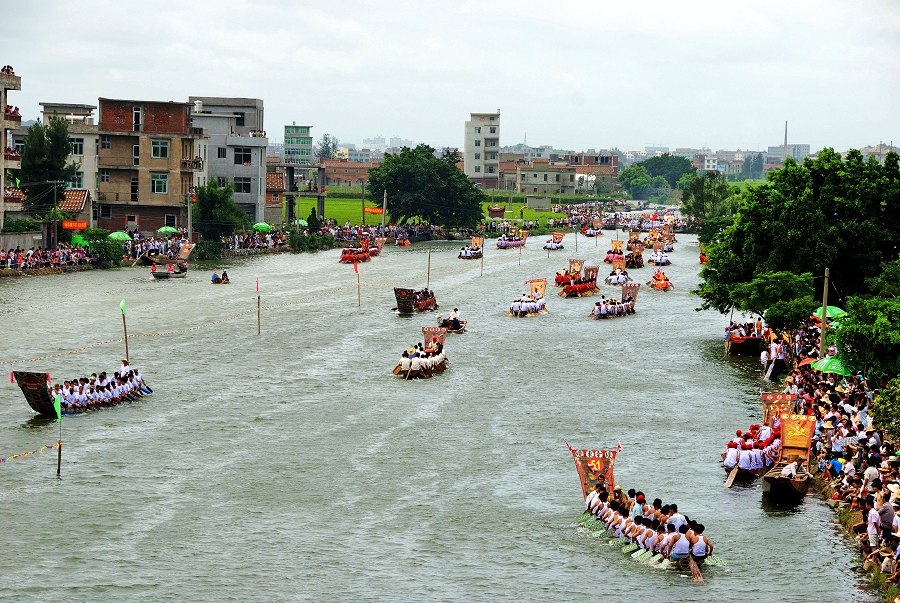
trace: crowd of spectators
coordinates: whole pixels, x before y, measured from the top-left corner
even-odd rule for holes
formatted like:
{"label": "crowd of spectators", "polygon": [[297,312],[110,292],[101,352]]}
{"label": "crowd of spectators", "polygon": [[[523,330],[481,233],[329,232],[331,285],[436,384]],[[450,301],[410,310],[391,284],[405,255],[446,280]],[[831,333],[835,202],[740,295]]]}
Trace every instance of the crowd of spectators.
{"label": "crowd of spectators", "polygon": [[86,248],[67,244],[62,244],[55,249],[33,248],[25,250],[18,247],[6,251],[0,250],[0,268],[10,270],[23,271],[50,268],[63,268],[94,263],[98,259],[96,255]]}

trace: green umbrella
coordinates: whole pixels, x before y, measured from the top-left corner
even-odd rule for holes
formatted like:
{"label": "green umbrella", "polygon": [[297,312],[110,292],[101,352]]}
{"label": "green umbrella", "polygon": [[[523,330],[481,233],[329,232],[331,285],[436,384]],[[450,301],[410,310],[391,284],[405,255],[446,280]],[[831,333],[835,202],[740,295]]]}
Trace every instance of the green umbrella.
{"label": "green umbrella", "polygon": [[263,232],[270,232],[276,230],[272,226],[267,223],[263,222],[258,222],[260,223],[255,223],[252,227],[253,230]]}
{"label": "green umbrella", "polygon": [[91,245],[91,243],[81,235],[76,234],[72,236],[72,244],[75,245],[84,247],[89,248]]}
{"label": "green umbrella", "polygon": [[109,234],[108,237],[109,239],[119,241],[128,241],[132,240],[131,236],[125,232],[121,231],[116,231]]}
{"label": "green umbrella", "polygon": [[[826,318],[835,318],[843,315],[847,313],[844,310],[838,307],[834,306],[825,306]],[[821,318],[822,309],[820,306],[814,313],[815,316]]]}
{"label": "green umbrella", "polygon": [[179,231],[175,228],[170,226],[164,226],[160,228],[155,232],[162,233],[176,233]]}
{"label": "green umbrella", "polygon": [[851,371],[845,368],[837,358],[832,356],[827,356],[811,364],[813,368],[824,373],[834,373],[846,376],[851,375]]}
{"label": "green umbrella", "polygon": [[304,227],[308,226],[308,222],[306,220],[302,219],[297,219],[293,221],[294,226],[295,225],[304,226]]}

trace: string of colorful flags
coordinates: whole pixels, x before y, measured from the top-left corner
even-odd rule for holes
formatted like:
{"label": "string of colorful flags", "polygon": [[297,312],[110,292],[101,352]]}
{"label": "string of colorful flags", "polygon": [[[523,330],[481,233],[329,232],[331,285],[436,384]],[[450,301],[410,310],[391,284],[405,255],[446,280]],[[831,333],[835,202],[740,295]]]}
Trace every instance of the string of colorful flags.
{"label": "string of colorful flags", "polygon": [[0,464],[9,462],[15,459],[20,459],[32,456],[44,454],[45,452],[54,450],[58,448],[60,442],[56,442],[50,445],[46,445],[32,451],[27,451],[9,456],[5,457],[0,457]]}
{"label": "string of colorful flags", "polygon": [[[44,361],[79,354],[89,350],[113,344],[123,343],[124,338],[120,337],[92,343],[78,348],[61,352],[28,358],[8,360],[0,360],[0,366],[9,366]],[[180,335],[229,322],[256,313],[255,308],[230,315],[226,317],[189,327],[158,332],[138,333],[132,333],[127,337],[131,340],[140,337],[164,337]],[[328,298],[338,292],[357,288],[349,285],[327,289],[287,302],[276,304],[263,304],[261,309],[268,310],[281,309],[315,300],[321,298]],[[464,272],[471,268],[467,265],[457,268],[449,268],[431,271],[435,274],[443,275]],[[375,282],[360,284],[365,288],[393,287],[397,282]]]}

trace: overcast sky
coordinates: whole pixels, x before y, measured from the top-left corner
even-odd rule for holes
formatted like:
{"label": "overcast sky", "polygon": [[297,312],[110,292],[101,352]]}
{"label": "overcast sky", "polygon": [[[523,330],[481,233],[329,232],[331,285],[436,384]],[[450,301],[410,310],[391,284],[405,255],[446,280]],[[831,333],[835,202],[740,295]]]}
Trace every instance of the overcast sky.
{"label": "overcast sky", "polygon": [[363,137],[397,135],[438,146],[461,146],[468,112],[501,110],[501,144],[542,144],[574,149],[603,148],[639,149],[647,145],[756,149],[781,143],[785,118],[790,121],[789,141],[843,149],[900,139],[900,7],[898,0],[762,0],[718,3],[664,0],[531,2],[525,0],[342,2],[199,0],[57,1],[6,2],[0,63],[12,65],[23,80],[23,91],[9,95],[26,119],[38,116],[40,101],[96,104],[98,97],[186,101],[189,95],[256,97],[264,100],[269,139],[282,140],[284,123],[312,124],[316,140],[327,131],[343,141],[360,143]]}

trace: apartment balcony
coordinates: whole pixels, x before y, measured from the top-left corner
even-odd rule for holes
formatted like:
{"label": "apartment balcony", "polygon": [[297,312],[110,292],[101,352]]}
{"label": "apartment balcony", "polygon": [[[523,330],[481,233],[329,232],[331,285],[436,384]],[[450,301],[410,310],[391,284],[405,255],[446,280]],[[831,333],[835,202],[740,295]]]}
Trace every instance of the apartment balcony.
{"label": "apartment balcony", "polygon": [[265,149],[268,145],[268,140],[267,138],[252,136],[246,136],[230,135],[226,137],[226,145],[230,147],[256,147]]}
{"label": "apartment balcony", "polygon": [[21,169],[21,155],[17,152],[8,148],[4,153],[4,167],[7,169]]}
{"label": "apartment balcony", "polygon": [[180,167],[181,171],[190,171],[190,172],[203,170],[203,160],[199,158],[192,159],[182,159],[180,163]]}
{"label": "apartment balcony", "polygon": [[0,74],[0,89],[11,90],[21,90],[21,77],[13,74]]}

